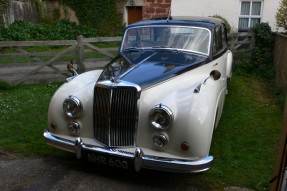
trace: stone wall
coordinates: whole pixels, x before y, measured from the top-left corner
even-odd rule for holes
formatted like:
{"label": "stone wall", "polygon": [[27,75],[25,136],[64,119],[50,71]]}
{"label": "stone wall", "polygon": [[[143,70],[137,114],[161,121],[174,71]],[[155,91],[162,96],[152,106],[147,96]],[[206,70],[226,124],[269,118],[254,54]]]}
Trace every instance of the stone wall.
{"label": "stone wall", "polygon": [[160,17],[164,17],[168,16],[171,6],[171,0],[145,0],[145,2],[143,8],[143,19],[147,19]]}
{"label": "stone wall", "polygon": [[68,7],[64,5],[63,5],[57,1],[40,1],[38,2],[30,0],[25,1],[15,0],[10,0],[8,6],[4,12],[2,16],[4,22],[4,26],[8,26],[17,20],[22,20],[29,21],[33,23],[37,23],[41,21],[51,21],[59,19],[67,19],[77,23],[79,23],[78,19],[76,16],[75,12]]}

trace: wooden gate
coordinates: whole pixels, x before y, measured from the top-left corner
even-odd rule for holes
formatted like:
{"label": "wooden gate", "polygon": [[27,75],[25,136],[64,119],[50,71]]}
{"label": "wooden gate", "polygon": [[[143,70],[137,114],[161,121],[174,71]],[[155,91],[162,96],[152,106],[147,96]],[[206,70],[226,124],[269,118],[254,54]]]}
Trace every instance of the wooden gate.
{"label": "wooden gate", "polygon": [[[77,65],[77,71],[80,73],[100,67],[115,57],[116,53],[110,53],[118,51],[118,46],[114,48],[99,48],[94,44],[98,42],[109,42],[113,41],[120,42],[122,37],[108,37],[86,38],[80,36],[75,40],[40,41],[18,41],[0,42],[0,80],[7,81],[14,85],[17,85],[23,83],[31,83],[57,81],[65,79],[70,75],[66,68],[66,64],[72,60],[74,60]],[[44,51],[46,52],[38,52],[28,51],[29,49],[34,49],[37,47],[36,49],[42,49],[40,47],[59,47],[56,52]],[[92,59],[85,58],[85,53],[89,54],[92,52],[99,52],[101,55],[98,59],[97,56],[92,56]],[[17,59],[16,63],[11,63],[10,60],[14,59]],[[26,59],[30,60],[26,62],[22,61]],[[9,49],[13,49],[11,54]],[[9,63],[5,63],[8,59]]]}

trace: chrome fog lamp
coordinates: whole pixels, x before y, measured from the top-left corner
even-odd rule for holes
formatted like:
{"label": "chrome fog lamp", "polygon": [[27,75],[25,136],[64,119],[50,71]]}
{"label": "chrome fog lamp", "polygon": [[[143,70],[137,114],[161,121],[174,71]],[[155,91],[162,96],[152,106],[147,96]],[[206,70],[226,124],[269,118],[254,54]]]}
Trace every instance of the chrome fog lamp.
{"label": "chrome fog lamp", "polygon": [[150,111],[149,116],[150,122],[152,125],[153,126],[158,129],[166,129],[172,125],[173,121],[173,115],[170,109],[167,107],[161,104],[160,104],[158,105],[157,105]]}
{"label": "chrome fog lamp", "polygon": [[65,113],[67,116],[72,118],[79,117],[82,112],[82,105],[80,101],[77,97],[73,96],[70,96],[66,98],[63,103],[63,109]]}
{"label": "chrome fog lamp", "polygon": [[166,135],[159,133],[155,133],[157,134],[154,134],[152,138],[153,142],[153,145],[158,148],[164,148],[168,142],[168,140],[167,136],[164,136]]}
{"label": "chrome fog lamp", "polygon": [[68,124],[68,128],[70,132],[73,136],[77,136],[79,134],[80,130],[80,125],[76,122],[71,122]]}

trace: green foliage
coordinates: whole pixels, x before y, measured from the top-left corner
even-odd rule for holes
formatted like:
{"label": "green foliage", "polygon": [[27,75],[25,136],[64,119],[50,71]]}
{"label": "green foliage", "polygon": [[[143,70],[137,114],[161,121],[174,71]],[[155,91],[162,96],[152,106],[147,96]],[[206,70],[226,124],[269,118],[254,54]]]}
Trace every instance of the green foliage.
{"label": "green foliage", "polygon": [[275,36],[273,32],[272,33],[271,28],[268,23],[258,23],[253,29],[255,41],[255,45],[252,51],[251,62],[253,65],[253,70],[252,70],[256,75],[269,79],[274,79],[275,73],[273,69],[273,64],[272,66],[273,60],[274,42]]}
{"label": "green foliage", "polygon": [[11,84],[8,83],[8,82],[1,80],[0,81],[0,90],[7,90],[11,88],[12,87]]}
{"label": "green foliage", "polygon": [[263,48],[267,48],[271,46],[272,49],[274,46],[274,37],[275,37],[273,32],[272,32],[271,28],[268,23],[259,23],[257,24],[256,24],[254,28],[253,28],[255,40],[256,44],[255,45]]}
{"label": "green foliage", "polygon": [[[210,172],[215,174],[215,178],[230,183],[227,185],[236,185],[242,187],[242,182],[247,187],[261,191],[270,189],[268,181],[272,173],[276,149],[276,144],[279,138],[282,116],[280,108],[278,107],[276,97],[272,94],[271,87],[266,80],[257,77],[253,75],[246,75],[240,76],[234,73],[225,104],[221,120],[218,128],[214,132],[214,140],[211,151],[215,158],[215,163]],[[266,158],[262,155],[271,156]]]}
{"label": "green foliage", "polygon": [[[0,0],[0,15],[2,16],[4,12],[4,11],[7,7],[9,2],[9,0]],[[4,23],[3,18],[0,18],[0,26],[4,26]]]}
{"label": "green foliage", "polygon": [[73,22],[66,20],[60,20],[53,22],[55,23],[47,24],[48,23],[33,24],[29,22],[18,20],[20,21],[16,21],[7,28],[0,28],[0,40],[5,40],[7,41],[12,40],[16,41],[33,40],[70,40],[75,39],[80,34],[87,38],[92,37],[98,36],[98,32],[93,28],[87,26],[79,25]]}
{"label": "green foliage", "polygon": [[285,31],[286,33],[287,31],[287,0],[281,0],[280,5],[277,11],[276,16],[276,21],[277,27],[282,27]]}
{"label": "green foliage", "polygon": [[255,40],[255,45],[253,49],[252,58],[252,62],[256,65],[257,69],[257,74],[267,78],[272,79],[274,78],[274,73],[272,64],[273,60],[274,42],[275,37],[273,31],[272,33],[271,28],[268,23],[259,23],[253,28]]}
{"label": "green foliage", "polygon": [[225,24],[227,33],[229,33],[231,31],[231,27],[229,23],[226,19],[219,15],[213,15],[212,17],[221,19],[224,23]]}
{"label": "green foliage", "polygon": [[80,21],[80,23],[84,23],[89,26],[96,28],[100,36],[115,36],[122,35],[124,28],[122,24],[122,13],[119,12],[117,5],[121,3],[126,2],[125,0],[61,0],[61,2],[69,6],[74,10],[75,10],[76,14]]}

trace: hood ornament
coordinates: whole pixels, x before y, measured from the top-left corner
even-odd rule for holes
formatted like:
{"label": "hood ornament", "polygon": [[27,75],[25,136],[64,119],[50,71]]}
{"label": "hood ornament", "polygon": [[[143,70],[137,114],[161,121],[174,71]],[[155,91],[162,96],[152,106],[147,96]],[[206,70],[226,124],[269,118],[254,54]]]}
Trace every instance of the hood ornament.
{"label": "hood ornament", "polygon": [[111,77],[110,81],[114,84],[116,84],[120,82],[119,78],[115,77]]}

